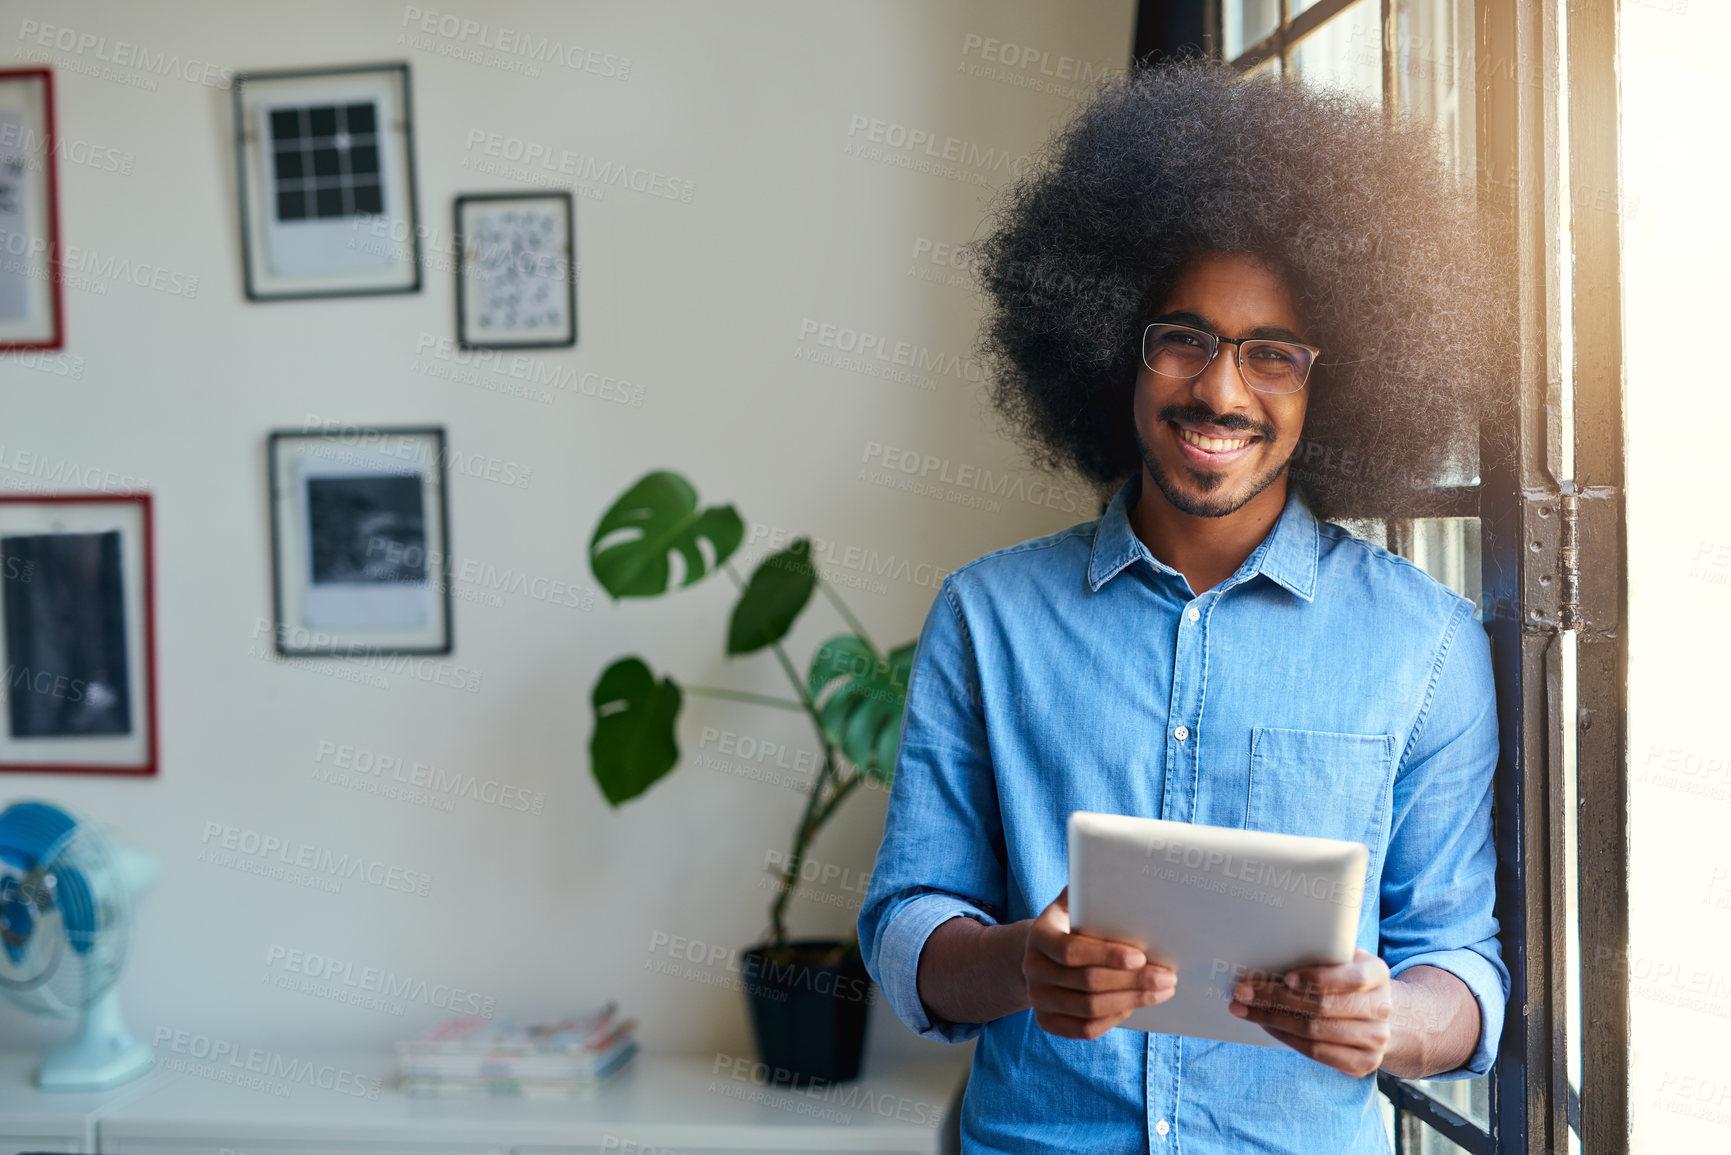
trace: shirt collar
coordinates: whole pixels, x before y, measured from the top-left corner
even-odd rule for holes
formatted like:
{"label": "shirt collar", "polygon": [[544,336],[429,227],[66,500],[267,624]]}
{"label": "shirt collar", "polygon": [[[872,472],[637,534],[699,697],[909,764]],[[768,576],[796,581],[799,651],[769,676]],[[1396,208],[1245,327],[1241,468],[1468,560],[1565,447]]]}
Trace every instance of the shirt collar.
{"label": "shirt collar", "polygon": [[[1226,585],[1236,584],[1260,573],[1310,603],[1314,598],[1320,546],[1320,525],[1296,489],[1289,482],[1286,502],[1278,521]],[[1092,592],[1139,559],[1145,559],[1156,571],[1177,572],[1155,558],[1130,527],[1129,512],[1139,492],[1140,475],[1131,477],[1115,494],[1097,525],[1086,577]]]}

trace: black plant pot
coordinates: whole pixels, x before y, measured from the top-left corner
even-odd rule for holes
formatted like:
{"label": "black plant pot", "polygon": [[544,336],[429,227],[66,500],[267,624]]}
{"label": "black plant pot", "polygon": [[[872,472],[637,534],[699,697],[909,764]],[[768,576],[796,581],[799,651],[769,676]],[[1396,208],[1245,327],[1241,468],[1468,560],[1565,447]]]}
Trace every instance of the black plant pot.
{"label": "black plant pot", "polygon": [[768,1082],[796,1087],[850,1081],[859,1075],[869,1006],[876,996],[856,943],[825,940],[794,940],[779,949],[762,944],[745,951],[741,968],[760,1060],[768,1069]]}

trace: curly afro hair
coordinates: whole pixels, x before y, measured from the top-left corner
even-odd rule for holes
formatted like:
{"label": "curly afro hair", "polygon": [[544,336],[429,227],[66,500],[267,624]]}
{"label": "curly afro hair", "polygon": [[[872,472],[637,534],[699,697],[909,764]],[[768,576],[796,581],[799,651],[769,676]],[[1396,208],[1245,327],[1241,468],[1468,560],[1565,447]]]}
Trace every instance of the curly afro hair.
{"label": "curly afro hair", "polygon": [[1189,261],[1205,251],[1254,254],[1285,277],[1322,355],[1313,370],[1302,441],[1291,459],[1289,476],[1319,517],[1401,517],[1434,510],[1438,483],[1467,481],[1486,454],[1507,455],[1499,404],[1514,389],[1513,286],[1493,255],[1494,226],[1445,168],[1441,140],[1429,127],[1390,121],[1376,104],[1287,77],[1240,74],[1220,62],[1186,58],[1105,83],[998,202],[984,237],[969,246],[987,304],[980,340],[992,404],[1043,465],[1070,469],[1105,487],[1141,470],[1130,404],[1140,363],[1140,331]]}

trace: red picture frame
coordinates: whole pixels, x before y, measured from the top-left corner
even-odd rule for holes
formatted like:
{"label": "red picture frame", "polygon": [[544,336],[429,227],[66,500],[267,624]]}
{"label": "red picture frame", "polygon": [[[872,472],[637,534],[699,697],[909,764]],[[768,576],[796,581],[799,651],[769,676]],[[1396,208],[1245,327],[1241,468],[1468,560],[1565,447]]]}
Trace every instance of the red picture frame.
{"label": "red picture frame", "polygon": [[0,337],[0,353],[31,351],[53,351],[63,349],[65,344],[64,285],[57,168],[55,106],[52,69],[43,67],[17,69],[0,69],[0,85],[17,81],[39,80],[42,86],[43,120],[41,142],[29,142],[39,146],[45,175],[48,234],[45,247],[48,275],[48,301],[52,316],[50,336],[40,339]]}
{"label": "red picture frame", "polygon": [[[142,742],[142,760],[132,763],[9,761],[3,745],[11,740],[9,707],[0,707],[0,773],[62,772],[154,777],[159,765],[158,682],[156,644],[153,510],[151,494],[143,491],[69,493],[0,493],[0,539],[6,535],[6,510],[20,505],[81,506],[128,504],[137,506],[140,556],[140,629],[127,629],[127,637],[140,637],[142,680],[135,697],[139,707],[137,714],[147,723]],[[0,673],[5,674],[8,694],[16,674],[9,654],[0,651]],[[0,593],[0,614],[4,614],[4,595]],[[0,549],[0,563],[5,560]]]}

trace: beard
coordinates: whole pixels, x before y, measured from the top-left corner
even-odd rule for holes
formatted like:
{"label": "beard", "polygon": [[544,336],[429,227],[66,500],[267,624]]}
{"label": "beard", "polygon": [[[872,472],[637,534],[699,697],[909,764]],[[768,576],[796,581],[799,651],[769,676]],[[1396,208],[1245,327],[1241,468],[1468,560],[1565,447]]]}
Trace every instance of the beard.
{"label": "beard", "polygon": [[1205,472],[1182,467],[1184,475],[1200,493],[1191,492],[1179,487],[1172,476],[1157,459],[1144,438],[1141,429],[1137,428],[1134,435],[1147,472],[1168,502],[1179,511],[1192,516],[1210,518],[1224,517],[1240,508],[1263,491],[1283,474],[1289,463],[1290,457],[1275,464],[1238,494],[1218,492],[1228,481],[1221,473]]}

